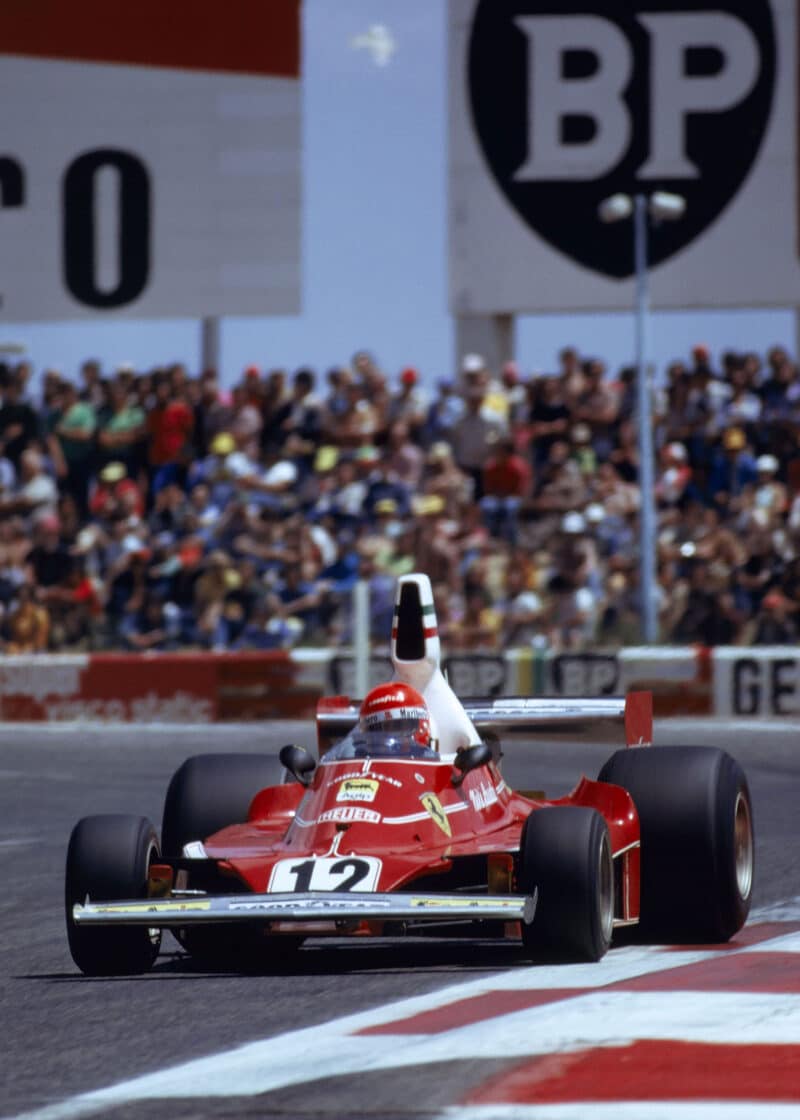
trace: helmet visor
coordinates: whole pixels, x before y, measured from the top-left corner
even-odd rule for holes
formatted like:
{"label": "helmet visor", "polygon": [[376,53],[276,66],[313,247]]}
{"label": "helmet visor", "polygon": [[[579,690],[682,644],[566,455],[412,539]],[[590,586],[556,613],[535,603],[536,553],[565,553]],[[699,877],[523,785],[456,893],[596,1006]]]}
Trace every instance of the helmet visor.
{"label": "helmet visor", "polygon": [[335,761],[347,759],[371,757],[376,758],[408,758],[438,760],[439,756],[433,746],[424,745],[415,736],[417,726],[416,721],[411,729],[405,730],[396,730],[388,731],[382,726],[380,730],[364,730],[357,727],[344,739],[325,754],[325,761]]}

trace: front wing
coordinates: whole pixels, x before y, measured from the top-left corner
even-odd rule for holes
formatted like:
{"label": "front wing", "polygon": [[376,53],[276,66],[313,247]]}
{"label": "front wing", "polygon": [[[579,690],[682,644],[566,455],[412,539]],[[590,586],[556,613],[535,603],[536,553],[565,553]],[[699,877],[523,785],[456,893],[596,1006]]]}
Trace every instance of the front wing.
{"label": "front wing", "polygon": [[455,920],[493,920],[533,922],[537,896],[404,893],[329,892],[319,892],[198,896],[87,902],[73,906],[73,920],[77,926],[145,926],[153,928],[181,928],[212,923],[264,921],[288,921],[409,920],[436,923]]}

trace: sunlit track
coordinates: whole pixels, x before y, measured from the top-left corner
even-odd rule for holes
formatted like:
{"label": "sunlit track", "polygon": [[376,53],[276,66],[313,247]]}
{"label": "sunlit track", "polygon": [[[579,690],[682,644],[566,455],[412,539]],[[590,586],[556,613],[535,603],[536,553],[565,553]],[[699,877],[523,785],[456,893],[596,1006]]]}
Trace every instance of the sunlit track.
{"label": "sunlit track", "polygon": [[[86,812],[140,810],[158,822],[168,776],[187,754],[207,750],[267,749],[309,737],[301,725],[207,730],[174,735],[163,729],[93,729],[87,734],[0,730],[0,769],[20,775],[0,785],[0,839],[5,887],[0,899],[6,966],[0,979],[0,1016],[4,1025],[4,1076],[0,1081],[0,1116],[58,1120],[86,1115],[227,1116],[335,1117],[368,1111],[371,1120],[430,1117],[475,1120],[566,1120],[579,1116],[682,1120],[737,1116],[800,1117],[800,1071],[794,1076],[800,1039],[800,882],[794,826],[800,784],[796,729],[747,733],[689,723],[660,729],[656,741],[720,743],[739,757],[751,778],[757,834],[756,911],[730,947],[619,947],[596,965],[530,967],[509,946],[410,943],[330,947],[311,941],[292,966],[259,977],[200,972],[188,966],[171,940],[152,974],[103,982],[79,977],[66,951],[61,898],[64,851],[71,823]],[[746,1114],[733,1077],[723,1099],[666,1097],[658,1075],[662,1061],[681,1062],[686,1090],[697,1088],[693,1070],[720,1046],[746,1070],[737,1047],[747,1040],[756,1044],[764,1081],[776,1086],[772,1097],[749,1093]],[[510,748],[503,763],[510,781],[558,792],[583,771],[596,774],[608,751],[568,745],[558,753]],[[614,1062],[637,1058],[642,1077],[617,1094]],[[559,1078],[543,1062],[570,1060]],[[770,1062],[779,1062],[787,1075],[772,1076]],[[588,1096],[570,1096],[568,1068],[576,1088]]]}
{"label": "sunlit track", "polygon": [[[609,1059],[628,1050],[638,1071],[637,1089],[659,1088],[664,1070],[671,1068],[691,1082],[701,1099],[703,1085],[734,1100],[737,1082],[751,1100],[755,1079],[761,1080],[765,1103],[787,1103],[785,1095],[797,1093],[800,1053],[800,905],[795,923],[753,923],[731,947],[691,950],[632,948],[617,950],[597,965],[519,968],[481,981],[454,985],[426,995],[219,1053],[68,1100],[60,1105],[28,1113],[25,1120],[69,1120],[139,1101],[229,1096],[232,1084],[238,1097],[262,1095],[298,1083],[463,1059],[530,1059],[474,1093],[476,1100],[495,1094],[498,1103],[530,1103],[526,1095],[556,1103],[574,1086],[576,1100],[629,1099],[629,1092],[619,1078],[619,1060],[609,1067]],[[720,1052],[734,1046],[740,1076],[729,1062],[719,1071]],[[715,1079],[700,1066],[713,1052],[718,1069]],[[561,1071],[550,1062],[541,1073],[542,1055],[560,1055]],[[302,1053],[314,1055],[311,1067],[291,1060]],[[742,1047],[741,1023],[748,1023],[748,1047]],[[756,1057],[746,1064],[741,1056],[743,1049]],[[784,1073],[776,1080],[775,1066]]]}

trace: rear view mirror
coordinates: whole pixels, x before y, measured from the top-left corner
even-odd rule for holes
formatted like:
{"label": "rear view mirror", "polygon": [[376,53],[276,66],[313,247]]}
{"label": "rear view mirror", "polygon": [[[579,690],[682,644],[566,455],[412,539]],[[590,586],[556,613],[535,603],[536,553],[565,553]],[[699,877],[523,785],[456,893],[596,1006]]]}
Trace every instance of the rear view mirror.
{"label": "rear view mirror", "polygon": [[311,776],[316,766],[316,761],[306,749],[297,745],[289,744],[280,749],[279,756],[280,762],[293,777],[304,786],[308,786],[311,780]]}
{"label": "rear view mirror", "polygon": [[454,767],[457,772],[452,775],[452,785],[459,786],[468,772],[492,762],[492,749],[487,743],[480,743],[458,751],[453,762]]}

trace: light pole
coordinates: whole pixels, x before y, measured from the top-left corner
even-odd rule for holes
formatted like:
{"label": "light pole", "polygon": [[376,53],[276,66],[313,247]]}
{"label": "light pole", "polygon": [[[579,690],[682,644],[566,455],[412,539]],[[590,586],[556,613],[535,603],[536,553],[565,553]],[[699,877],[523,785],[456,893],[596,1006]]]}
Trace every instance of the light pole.
{"label": "light pole", "polygon": [[639,192],[635,195],[616,194],[601,202],[598,212],[601,220],[607,223],[633,218],[634,236],[634,260],[636,287],[635,316],[635,360],[637,372],[637,399],[640,501],[640,580],[642,607],[642,630],[644,641],[649,644],[656,643],[658,634],[656,561],[657,557],[657,525],[654,489],[654,458],[650,387],[647,372],[647,339],[650,305],[648,255],[649,218],[656,221],[677,220],[684,214],[686,204],[684,197],[664,192],[655,192],[649,196]]}

